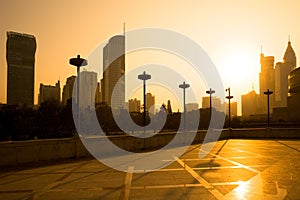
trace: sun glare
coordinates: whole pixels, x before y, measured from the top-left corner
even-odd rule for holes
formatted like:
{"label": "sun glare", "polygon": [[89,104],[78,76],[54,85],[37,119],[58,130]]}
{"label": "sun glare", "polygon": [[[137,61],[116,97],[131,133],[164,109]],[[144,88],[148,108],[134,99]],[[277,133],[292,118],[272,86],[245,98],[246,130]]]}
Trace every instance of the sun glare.
{"label": "sun glare", "polygon": [[253,77],[257,75],[255,70],[256,66],[255,61],[250,55],[250,54],[243,52],[233,52],[229,54],[225,57],[224,64],[225,72],[224,74],[223,72],[225,81],[226,81],[237,84],[245,83],[253,81]]}
{"label": "sun glare", "polygon": [[224,87],[231,87],[233,96],[234,95],[235,101],[239,101],[239,94],[245,94],[249,92],[252,88],[252,86],[257,87],[258,85],[258,75],[260,71],[259,55],[248,50],[247,49],[239,48],[242,51],[231,50],[233,51],[228,51],[220,58],[216,64],[218,68],[223,81]]}

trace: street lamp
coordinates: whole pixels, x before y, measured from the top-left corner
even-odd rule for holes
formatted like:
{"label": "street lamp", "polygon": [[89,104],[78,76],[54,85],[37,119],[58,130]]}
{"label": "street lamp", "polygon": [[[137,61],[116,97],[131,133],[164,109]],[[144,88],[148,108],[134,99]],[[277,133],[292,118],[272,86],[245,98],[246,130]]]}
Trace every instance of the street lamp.
{"label": "street lamp", "polygon": [[210,88],[210,89],[206,91],[207,92],[205,93],[210,95],[210,119],[212,115],[212,94],[213,94],[216,92]]}
{"label": "street lamp", "polygon": [[[80,119],[79,110],[79,92],[80,76],[80,67],[85,66],[88,64],[87,60],[83,58],[79,57],[81,56],[79,55],[78,54],[76,58],[72,58],[69,60],[69,64],[70,64],[77,67],[77,80],[76,84],[77,86],[77,92],[76,90],[77,96],[77,124],[79,127],[79,117]],[[79,128],[78,128],[79,130],[81,129]]]}
{"label": "street lamp", "polygon": [[143,73],[143,74],[138,75],[138,79],[143,80],[143,93],[144,109],[143,117],[144,119],[144,129],[145,131],[146,119],[146,80],[147,80],[151,79],[151,75],[150,74],[146,74],[145,70]]}
{"label": "street lamp", "polygon": [[231,126],[231,114],[230,110],[231,112],[230,107],[230,100],[234,97],[230,95],[230,87],[228,87],[225,91],[227,92],[228,90],[228,96],[225,97],[227,98],[229,102],[228,107],[228,117],[229,115],[228,127],[230,130]]}
{"label": "street lamp", "polygon": [[185,80],[182,85],[181,83],[179,86],[179,88],[182,88],[183,90],[183,103],[184,101],[183,105],[184,104],[183,108],[184,120],[184,131],[186,127],[186,110],[185,95],[185,89],[190,87],[190,85],[185,83]]}
{"label": "street lamp", "polygon": [[267,95],[267,108],[268,122],[267,126],[268,128],[270,123],[270,119],[269,104],[270,104],[269,100],[269,96],[274,93],[273,92],[272,90],[271,92],[268,88],[267,91],[264,92],[265,95]]}

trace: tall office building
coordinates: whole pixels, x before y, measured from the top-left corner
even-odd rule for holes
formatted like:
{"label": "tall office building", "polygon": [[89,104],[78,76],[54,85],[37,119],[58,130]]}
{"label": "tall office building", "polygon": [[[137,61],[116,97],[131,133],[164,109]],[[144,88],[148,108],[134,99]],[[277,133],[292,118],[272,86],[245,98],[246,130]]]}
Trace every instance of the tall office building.
{"label": "tall office building", "polygon": [[71,76],[67,78],[66,83],[63,88],[62,97],[62,101],[63,105],[67,105],[67,103],[68,99],[72,98],[74,84],[76,79],[76,76]]}
{"label": "tall office building", "polygon": [[[275,92],[275,78],[274,61],[274,57],[272,56],[264,56],[263,52],[262,54],[261,52],[260,57],[261,71],[259,75],[260,87],[260,95],[262,95],[263,96],[265,91],[269,90]],[[271,95],[270,96],[270,112],[272,113],[274,105],[275,99],[275,95],[273,94]],[[265,104],[265,106],[264,110],[267,110],[267,104]]]}
{"label": "tall office building", "polygon": [[97,92],[97,84],[98,86],[97,77],[97,73],[95,72],[87,71],[84,71],[80,72],[80,102],[79,100],[80,108],[84,109],[89,107],[91,108],[95,107],[96,99],[96,97],[99,96],[95,94],[99,92],[98,90]]}
{"label": "tall office building", "polygon": [[31,35],[9,31],[7,34],[6,52],[7,66],[8,67],[7,74],[7,105],[21,105],[25,104],[28,106],[33,107],[34,103],[34,79],[35,63],[36,41],[35,36]]}
{"label": "tall office building", "polygon": [[288,41],[288,45],[284,55],[283,62],[277,62],[275,68],[275,107],[287,107],[288,87],[288,76],[291,71],[296,68],[296,56],[290,41]]}
{"label": "tall office building", "polygon": [[44,102],[49,101],[53,101],[60,102],[60,81],[58,81],[55,85],[55,86],[40,84],[39,94],[38,99],[38,103],[39,105]]}
{"label": "tall office building", "polygon": [[155,96],[150,93],[147,93],[146,96],[146,109],[149,113],[154,114],[155,114],[156,111],[154,106],[155,104]]}
{"label": "tall office building", "polygon": [[[106,103],[108,106],[112,106],[113,110],[118,110],[125,107],[125,76],[124,78],[125,73],[125,35],[118,35],[111,38],[108,43],[103,49],[103,78],[101,82],[102,101]],[[115,89],[114,98],[111,97]],[[116,86],[119,81],[118,88]]]}

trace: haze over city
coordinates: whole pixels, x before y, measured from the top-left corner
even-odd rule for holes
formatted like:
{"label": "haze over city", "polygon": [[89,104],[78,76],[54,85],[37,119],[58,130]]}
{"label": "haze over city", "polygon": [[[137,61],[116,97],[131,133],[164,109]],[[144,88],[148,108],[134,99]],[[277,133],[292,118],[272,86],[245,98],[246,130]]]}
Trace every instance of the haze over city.
{"label": "haze over city", "polygon": [[[0,52],[0,97],[0,102],[6,103],[6,81],[7,67],[5,55],[6,31],[14,31],[32,34],[37,38],[37,47],[35,69],[35,103],[37,103],[37,97],[40,83],[54,85],[59,78],[63,84],[68,76],[76,74],[76,70],[68,64],[68,60],[79,53],[85,58],[96,47],[106,41],[112,36],[122,32],[125,21],[127,31],[145,27],[153,27],[173,30],[189,37],[200,45],[208,54],[218,69],[225,87],[230,87],[239,107],[241,96],[251,90],[253,82],[255,90],[259,91],[258,75],[260,71],[260,57],[261,45],[264,55],[275,56],[275,62],[282,61],[289,37],[290,36],[293,48],[297,55],[300,51],[300,29],[295,22],[297,16],[298,1],[209,1],[190,1],[186,4],[172,1],[139,1],[133,3],[129,1],[91,1],[87,3],[83,1],[62,2],[58,1],[45,2],[35,1],[2,1],[1,3]],[[127,66],[134,65],[135,60],[127,59]]]}

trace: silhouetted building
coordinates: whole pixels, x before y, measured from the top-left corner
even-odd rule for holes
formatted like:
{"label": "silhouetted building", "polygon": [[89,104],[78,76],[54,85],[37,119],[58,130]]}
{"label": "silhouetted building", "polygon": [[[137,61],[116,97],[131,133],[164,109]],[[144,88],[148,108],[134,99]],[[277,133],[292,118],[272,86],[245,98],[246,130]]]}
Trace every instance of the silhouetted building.
{"label": "silhouetted building", "polygon": [[[223,112],[225,112],[225,109],[222,103],[221,104],[221,99],[214,96],[212,96],[212,108],[214,108],[218,111]],[[206,108],[210,108],[210,96],[205,96],[203,97],[202,98],[202,108],[204,109]]]}
{"label": "silhouetted building", "polygon": [[7,105],[20,105],[25,104],[28,106],[33,107],[34,103],[34,79],[35,63],[36,41],[35,37],[32,35],[25,34],[8,31],[7,34],[6,52],[7,66]]}
{"label": "silhouetted building", "polygon": [[60,102],[60,81],[59,81],[54,85],[56,86],[46,85],[40,84],[39,94],[38,99],[38,103],[39,105],[44,102],[49,101],[55,101]]}
{"label": "silhouetted building", "polygon": [[300,121],[300,79],[300,68],[296,68],[290,73],[288,79],[288,83],[289,93],[287,101],[288,111],[289,121]]}
{"label": "silhouetted building", "polygon": [[140,112],[140,106],[141,108],[140,100],[137,100],[136,98],[134,99],[130,99],[128,103],[129,105],[128,104],[129,108],[129,112]]}
{"label": "silhouetted building", "polygon": [[146,96],[146,109],[149,113],[154,114],[155,114],[155,105],[154,107],[155,103],[155,96],[150,93],[147,93]]}
{"label": "silhouetted building", "polygon": [[[237,102],[231,102],[230,105],[230,113],[231,117],[237,116]],[[225,102],[224,104],[226,109],[226,115],[230,114],[229,113],[229,103]]]}
{"label": "silhouetted building", "polygon": [[[108,43],[103,49],[103,78],[101,82],[102,101],[106,103],[108,106],[112,106],[112,100],[114,105],[111,109],[119,109],[124,108],[125,102],[125,76],[124,78],[125,70],[125,35],[118,35],[111,38]],[[112,94],[115,89],[115,98],[112,99]],[[119,81],[120,85],[119,83],[118,87],[115,87]]]}
{"label": "silhouetted building", "polygon": [[198,103],[187,103],[186,106],[186,112],[195,111],[193,110],[198,110],[199,108],[199,107]]}
{"label": "silhouetted building", "polygon": [[95,90],[97,89],[97,73],[95,72],[87,71],[83,71],[81,72],[80,73],[80,102],[79,100],[80,108],[85,109],[83,108],[91,107],[89,108],[95,107],[96,99],[96,93],[100,91]]}
{"label": "silhouetted building", "polygon": [[283,62],[277,62],[275,68],[275,107],[285,107],[287,106],[288,86],[288,76],[291,71],[296,68],[296,56],[294,51],[291,45],[291,43],[289,40],[287,48],[284,55]]}
{"label": "silhouetted building", "polygon": [[95,96],[95,103],[98,104],[102,102],[102,94],[100,90],[101,90],[101,87],[99,82],[97,82],[97,86]]}
{"label": "silhouetted building", "polygon": [[62,101],[63,105],[66,105],[67,104],[67,100],[71,98],[72,98],[74,84],[76,79],[76,76],[71,76],[67,78],[66,83],[63,88],[62,97]]}
{"label": "silhouetted building", "polygon": [[242,95],[242,116],[244,117],[248,117],[251,115],[259,115],[266,114],[266,107],[265,105],[267,101],[266,102],[266,97],[265,97],[262,95],[256,93],[253,88],[253,90],[252,91],[245,95]]}
{"label": "silhouetted building", "polygon": [[[261,71],[259,75],[260,87],[260,95],[262,95],[263,96],[265,91],[269,90],[275,92],[275,78],[274,61],[274,57],[272,56],[266,56],[266,58],[262,52],[260,55],[260,57]],[[274,107],[275,95],[273,94],[271,95],[270,96],[270,111],[272,114],[272,108]],[[262,110],[267,110],[267,104],[263,104],[263,106],[266,107]]]}

